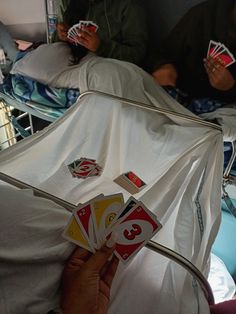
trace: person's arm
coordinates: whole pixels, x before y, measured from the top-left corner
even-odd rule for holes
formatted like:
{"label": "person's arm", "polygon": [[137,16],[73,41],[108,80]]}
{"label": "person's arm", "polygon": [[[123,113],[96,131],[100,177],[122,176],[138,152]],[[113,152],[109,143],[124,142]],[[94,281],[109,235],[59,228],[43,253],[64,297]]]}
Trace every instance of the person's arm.
{"label": "person's arm", "polygon": [[96,313],[103,314],[107,314],[108,309],[111,285],[117,269],[118,263],[118,259],[114,256],[109,260],[115,248],[114,246],[114,242],[111,237],[102,248],[93,255],[84,249],[80,248],[77,248],[69,259],[64,269],[62,280],[62,284],[61,307],[63,314],[92,314]]}
{"label": "person's arm", "polygon": [[228,102],[235,102],[236,100],[236,80],[227,67],[225,67],[224,62],[219,58],[214,59],[213,57],[209,57],[205,59],[204,60],[204,64],[208,77],[210,83],[212,87],[218,91],[218,94],[223,101],[224,99]]}
{"label": "person's arm", "polygon": [[132,62],[138,64],[142,61],[146,53],[148,37],[146,22],[146,16],[145,11],[141,6],[137,4],[132,1],[130,1],[125,10],[123,17],[121,30],[122,43],[114,40],[107,40],[100,38],[101,41],[99,47],[96,52],[96,54],[103,57],[107,57],[114,58],[125,61]]}

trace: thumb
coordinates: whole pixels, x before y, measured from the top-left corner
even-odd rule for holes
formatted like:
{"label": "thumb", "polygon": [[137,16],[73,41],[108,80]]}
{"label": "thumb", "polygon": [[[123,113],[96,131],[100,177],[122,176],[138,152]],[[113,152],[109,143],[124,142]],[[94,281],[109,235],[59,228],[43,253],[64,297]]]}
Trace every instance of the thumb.
{"label": "thumb", "polygon": [[109,258],[112,254],[115,249],[115,245],[117,237],[118,236],[114,233],[113,232],[110,238],[109,238],[105,244],[105,245],[102,246],[101,249],[96,252],[89,260],[86,264],[86,267],[87,269],[99,272],[103,267],[105,265]]}

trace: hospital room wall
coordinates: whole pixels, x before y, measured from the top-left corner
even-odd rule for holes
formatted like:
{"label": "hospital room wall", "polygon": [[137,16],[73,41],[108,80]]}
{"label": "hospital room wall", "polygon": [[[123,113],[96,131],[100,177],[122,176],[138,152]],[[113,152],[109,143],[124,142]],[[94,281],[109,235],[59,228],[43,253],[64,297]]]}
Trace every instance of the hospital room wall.
{"label": "hospital room wall", "polygon": [[14,38],[28,40],[46,40],[46,30],[45,13],[45,9],[44,0],[1,0],[0,20],[5,24],[10,32],[14,37]]}
{"label": "hospital room wall", "polygon": [[[44,0],[1,0],[0,20],[6,25],[11,33],[15,38],[19,38],[27,40],[45,40],[46,33],[46,29]],[[186,11],[192,6],[203,1],[204,0],[180,0],[176,1],[170,0],[138,0],[145,3],[148,7],[149,21],[151,21],[151,31],[154,35],[155,41],[167,34]]]}

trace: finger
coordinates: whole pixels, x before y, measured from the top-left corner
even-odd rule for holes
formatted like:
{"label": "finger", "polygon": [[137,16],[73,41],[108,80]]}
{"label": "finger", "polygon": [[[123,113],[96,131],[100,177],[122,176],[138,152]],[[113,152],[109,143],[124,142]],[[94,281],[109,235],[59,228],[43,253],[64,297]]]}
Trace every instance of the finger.
{"label": "finger", "polygon": [[119,262],[118,258],[115,256],[113,256],[111,261],[106,268],[106,271],[102,278],[103,278],[103,281],[108,285],[106,286],[111,287],[112,283],[113,280],[117,270]]}
{"label": "finger", "polygon": [[81,37],[87,39],[85,38],[89,39],[91,37],[92,37],[90,32],[87,31],[83,29],[84,30],[79,30],[79,32],[78,32]]}
{"label": "finger", "polygon": [[100,271],[106,263],[113,252],[115,248],[115,241],[116,235],[114,235],[112,234],[110,238],[106,243],[106,244],[102,246],[102,248],[98,251],[90,258],[86,264],[86,268],[91,270],[94,271],[100,272]]}
{"label": "finger", "polygon": [[73,270],[79,269],[81,265],[88,260],[91,255],[88,251],[82,248],[78,247],[79,248],[76,248],[68,260],[66,264],[65,268]]}
{"label": "finger", "polygon": [[212,61],[206,60],[204,64],[204,66],[207,72],[207,74],[211,76],[216,74],[217,73],[221,70],[221,68],[220,64],[216,63],[218,62],[214,62],[211,60]]}

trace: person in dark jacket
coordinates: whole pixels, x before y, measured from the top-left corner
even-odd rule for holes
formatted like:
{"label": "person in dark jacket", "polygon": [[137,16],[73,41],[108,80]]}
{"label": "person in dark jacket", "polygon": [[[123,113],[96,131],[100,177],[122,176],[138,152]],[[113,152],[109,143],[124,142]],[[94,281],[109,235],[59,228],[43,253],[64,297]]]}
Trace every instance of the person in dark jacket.
{"label": "person in dark jacket", "polygon": [[71,0],[64,15],[64,22],[58,24],[58,38],[63,41],[68,41],[67,32],[70,27],[79,22],[79,20],[91,20],[98,25],[98,29],[96,33],[90,32],[87,30],[80,30],[79,43],[86,49],[76,48],[73,49],[78,51],[79,60],[81,56],[80,53],[84,54],[88,51],[94,52],[97,56],[113,58],[138,64],[141,63],[146,53],[147,41],[148,39],[145,13],[142,7],[134,0],[121,0],[117,1],[109,0]]}
{"label": "person in dark jacket", "polygon": [[169,34],[160,47],[155,59],[153,66],[153,76],[160,85],[165,86],[175,86],[188,94],[191,99],[209,97],[225,103],[236,102],[236,63],[226,67],[216,58],[207,57],[208,46],[210,40],[223,43],[236,58],[236,0],[209,0],[195,6],[189,10]]}

